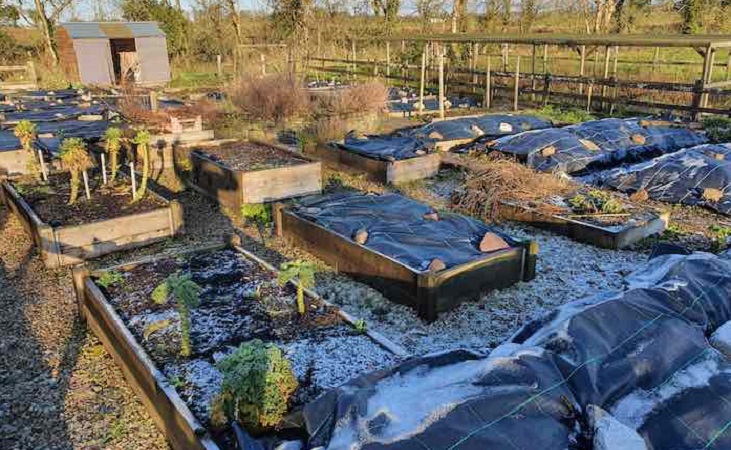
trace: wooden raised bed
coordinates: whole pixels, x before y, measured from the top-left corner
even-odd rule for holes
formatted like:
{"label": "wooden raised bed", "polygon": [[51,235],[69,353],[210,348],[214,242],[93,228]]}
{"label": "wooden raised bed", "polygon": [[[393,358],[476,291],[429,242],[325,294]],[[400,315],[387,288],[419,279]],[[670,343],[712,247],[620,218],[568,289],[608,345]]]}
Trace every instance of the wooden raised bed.
{"label": "wooden raised bed", "polygon": [[274,217],[277,235],[293,242],[334,267],[337,271],[345,273],[377,289],[393,301],[414,308],[420,317],[428,321],[434,321],[440,313],[452,309],[461,303],[475,298],[481,293],[488,290],[505,288],[519,281],[531,281],[535,276],[538,248],[534,241],[525,242],[519,247],[513,247],[487,254],[481,259],[436,272],[419,272],[393,258],[356,243],[350,238],[339,234],[311,221],[302,218],[281,204],[276,204]]}
{"label": "wooden raised bed", "polygon": [[12,150],[8,150],[0,151],[0,175],[16,175],[27,174],[28,152],[22,148]]}
{"label": "wooden raised bed", "polygon": [[[321,175],[321,163],[281,146],[253,141],[254,145],[270,148],[274,151],[283,152],[302,163],[285,167],[280,167],[249,171],[232,169],[224,163],[215,160],[195,150],[205,151],[206,145],[197,146],[191,149],[190,157],[192,166],[192,175],[190,181],[195,189],[216,200],[222,205],[237,211],[245,204],[265,203],[294,197],[320,193],[322,184]],[[230,140],[213,143],[209,148],[217,145],[230,144]]]}
{"label": "wooden raised bed", "polygon": [[[172,255],[156,255],[136,261],[92,272],[84,266],[76,266],[73,270],[73,282],[81,313],[91,330],[100,340],[105,348],[111,355],[138,396],[142,401],[153,420],[175,450],[221,450],[210,433],[195,416],[187,404],[126,325],[112,304],[92,278],[108,271],[128,270],[143,264],[149,264]],[[383,347],[385,352],[401,357],[409,356],[402,348],[375,332],[369,330],[365,332],[376,345]],[[276,269],[261,259],[234,244],[233,248],[244,257],[258,265],[264,270],[276,273]],[[222,244],[187,250],[173,255],[177,257],[203,252],[230,248],[231,244]],[[338,314],[345,324],[353,325],[357,322],[346,313],[338,309]],[[333,307],[309,290],[305,290],[305,295]],[[289,282],[296,287],[296,281]]]}
{"label": "wooden raised bed", "polygon": [[175,235],[183,228],[183,215],[182,206],[175,200],[170,200],[148,189],[148,194],[156,197],[167,206],[152,211],[76,225],[53,227],[42,220],[6,178],[0,186],[0,195],[4,204],[19,217],[24,227],[36,244],[42,259],[47,267],[52,268],[80,263],[110,253],[149,245]]}
{"label": "wooden raised bed", "polygon": [[325,161],[338,165],[346,166],[366,173],[369,179],[383,183],[397,184],[431,177],[437,174],[441,165],[441,154],[433,153],[410,159],[391,161],[385,161],[367,157],[344,149],[334,144],[323,144],[315,147],[310,151],[312,155]]}
{"label": "wooden raised bed", "polygon": [[498,210],[498,216],[500,220],[509,220],[527,223],[533,226],[567,236],[576,241],[593,245],[601,248],[614,249],[623,249],[649,236],[661,233],[668,227],[670,212],[648,212],[635,218],[629,223],[611,226],[603,226],[565,215],[542,212],[536,208],[511,202],[501,201]]}
{"label": "wooden raised bed", "polygon": [[169,169],[174,168],[178,157],[181,157],[176,150],[179,147],[189,146],[212,140],[214,139],[214,130],[200,130],[198,131],[186,131],[175,133],[152,135],[150,143],[150,168],[158,170]]}

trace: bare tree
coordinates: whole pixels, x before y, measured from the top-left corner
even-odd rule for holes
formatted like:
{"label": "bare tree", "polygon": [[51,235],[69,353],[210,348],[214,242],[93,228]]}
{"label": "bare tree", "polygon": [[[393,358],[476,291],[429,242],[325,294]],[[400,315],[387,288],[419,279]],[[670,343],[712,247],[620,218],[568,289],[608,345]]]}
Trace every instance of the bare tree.
{"label": "bare tree", "polygon": [[27,8],[23,0],[18,0],[18,10],[26,22],[35,25],[42,34],[45,50],[50,57],[54,66],[58,64],[59,60],[58,54],[53,36],[55,25],[64,11],[72,4],[73,0],[34,0],[34,8]]}

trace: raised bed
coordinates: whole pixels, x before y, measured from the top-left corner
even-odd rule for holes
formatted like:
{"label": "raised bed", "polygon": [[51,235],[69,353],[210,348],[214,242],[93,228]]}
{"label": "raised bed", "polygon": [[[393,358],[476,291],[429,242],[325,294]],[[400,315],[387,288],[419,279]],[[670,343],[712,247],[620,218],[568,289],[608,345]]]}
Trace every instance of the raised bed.
{"label": "raised bed", "polygon": [[[90,218],[72,221],[42,219],[24,196],[19,193],[11,180],[5,178],[0,187],[0,194],[4,203],[18,216],[26,230],[33,239],[46,266],[51,268],[75,264],[110,253],[145,246],[176,235],[182,228],[183,224],[182,206],[175,200],[171,200],[149,189],[146,203],[138,207],[141,212],[126,214],[120,214],[118,206],[111,206],[103,212],[113,217]],[[91,197],[95,199],[104,194],[96,193]],[[79,198],[79,204],[83,204],[84,198]],[[38,185],[40,193],[44,185]],[[51,177],[66,175],[56,174]]]}
{"label": "raised bed", "polygon": [[174,168],[178,158],[180,156],[176,150],[180,147],[187,147],[213,140],[214,136],[214,130],[194,130],[192,131],[184,131],[165,134],[158,134],[151,136],[150,145],[150,168],[160,170]]}
{"label": "raised bed", "polygon": [[602,223],[602,216],[598,215],[593,219],[584,217],[580,218],[566,214],[558,213],[554,214],[543,211],[536,207],[515,202],[502,201],[497,209],[499,219],[522,222],[566,236],[577,241],[609,249],[623,249],[651,235],[662,233],[668,227],[670,216],[670,212],[647,211],[643,210],[635,212],[620,222],[610,223]]}
{"label": "raised bed", "polygon": [[245,204],[263,203],[321,192],[321,163],[281,146],[258,142],[236,141],[222,141],[211,145],[199,145],[192,149],[190,156],[192,167],[191,184],[202,193],[216,200],[221,204],[237,211]]}
{"label": "raised bed", "polygon": [[340,147],[336,144],[319,144],[310,151],[312,155],[325,161],[355,169],[366,173],[369,179],[383,183],[397,184],[432,177],[438,173],[441,163],[441,155],[437,153],[426,154],[420,157],[391,161],[386,161],[367,157]]}
{"label": "raised bed", "polygon": [[0,150],[0,175],[20,175],[25,174],[29,171],[27,170],[28,158],[28,152],[22,148],[17,149]]}
{"label": "raised bed", "polygon": [[[272,267],[241,248],[221,245],[168,255],[161,255],[91,273],[83,266],[75,267],[73,279],[81,310],[89,326],[122,369],[126,378],[174,449],[237,449],[230,427],[210,427],[211,400],[220,392],[220,371],[214,364],[240,344],[255,339],[278,345],[290,361],[299,385],[289,406],[291,412],[331,387],[328,383],[339,385],[357,374],[390,365],[401,358],[385,347],[404,352],[375,333],[355,331],[350,317],[308,292],[309,319],[300,319],[294,306],[295,284],[280,286]],[[186,274],[201,287],[200,306],[191,309],[191,355],[186,357],[180,355],[180,318],[173,304],[154,304],[150,299],[151,291],[170,274],[178,271]],[[150,325],[168,319],[167,326],[150,331]],[[340,371],[326,370],[332,363],[344,365]],[[118,281],[103,284],[105,274]],[[277,438],[277,432],[267,432],[266,436]],[[246,297],[242,292],[257,293]]]}
{"label": "raised bed", "polygon": [[[334,267],[338,271],[345,273],[376,288],[393,301],[414,308],[420,317],[428,321],[434,321],[439,313],[447,311],[466,301],[474,299],[482,292],[493,289],[505,288],[519,281],[528,281],[534,279],[538,248],[535,242],[508,239],[508,247],[484,253],[467,261],[438,270],[420,270],[409,264],[401,257],[393,256],[357,242],[353,236],[346,236],[300,214],[306,206],[276,204],[275,210],[276,234],[302,247]],[[400,233],[404,242],[408,240],[419,240],[422,236],[409,235],[414,222],[404,223],[401,229],[397,217],[400,211],[395,208],[392,212],[393,219],[383,218],[380,224],[393,226],[394,233],[390,238],[398,242]],[[368,213],[361,211],[357,217]],[[375,202],[382,202],[376,197]],[[429,241],[426,246],[434,243]]]}

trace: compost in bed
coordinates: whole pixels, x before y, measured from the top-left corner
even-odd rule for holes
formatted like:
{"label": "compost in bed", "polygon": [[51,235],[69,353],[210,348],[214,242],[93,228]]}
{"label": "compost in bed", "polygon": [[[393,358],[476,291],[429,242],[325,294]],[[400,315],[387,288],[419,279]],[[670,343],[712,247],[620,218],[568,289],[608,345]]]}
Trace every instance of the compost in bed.
{"label": "compost in bed", "polygon": [[201,154],[234,170],[249,171],[254,171],[293,166],[310,163],[306,159],[298,158],[291,153],[276,147],[247,142],[236,142],[215,146],[207,146],[196,149],[197,153]]}
{"label": "compost in bed", "polygon": [[48,184],[27,180],[18,180],[13,182],[14,186],[36,213],[45,223],[63,225],[78,225],[152,211],[166,206],[161,199],[149,194],[138,200],[133,202],[130,181],[126,178],[119,178],[113,186],[103,184],[100,176],[95,176],[90,173],[89,184],[91,195],[90,199],[84,198],[84,188],[82,184],[77,202],[73,205],[68,204],[70,193],[70,176],[66,173],[50,174]]}
{"label": "compost in bed", "polygon": [[[292,410],[315,398],[326,389],[333,388],[362,373],[386,367],[395,361],[395,357],[381,348],[367,336],[356,331],[341,319],[336,309],[312,298],[308,302],[308,315],[301,316],[297,313],[295,288],[290,285],[280,285],[275,273],[266,270],[234,249],[224,248],[159,259],[123,270],[103,273],[95,279],[110,302],[137,340],[171,382],[201,423],[211,427],[211,404],[220,391],[223,377],[216,363],[232,353],[239,345],[256,339],[277,345],[290,362],[299,385],[288,407]],[[181,315],[173,303],[159,304],[152,301],[153,291],[172,274],[186,275],[201,288],[198,306],[190,309],[190,357],[181,356]],[[222,447],[228,447],[227,431],[217,439]]]}

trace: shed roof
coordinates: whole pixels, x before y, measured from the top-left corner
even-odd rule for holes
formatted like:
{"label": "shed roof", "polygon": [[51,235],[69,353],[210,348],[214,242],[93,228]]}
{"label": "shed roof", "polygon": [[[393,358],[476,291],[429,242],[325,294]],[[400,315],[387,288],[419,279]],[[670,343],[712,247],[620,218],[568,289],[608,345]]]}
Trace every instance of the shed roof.
{"label": "shed roof", "polygon": [[164,37],[165,33],[160,29],[157,22],[69,22],[59,24],[59,28],[64,28],[69,34],[72,39],[96,39],[100,38],[115,39],[146,37]]}

